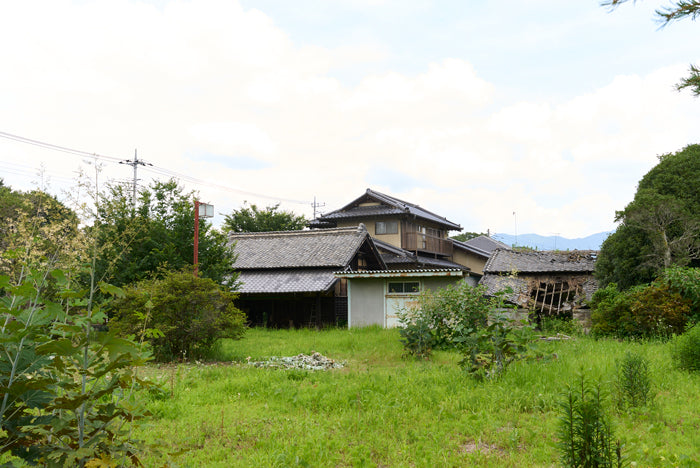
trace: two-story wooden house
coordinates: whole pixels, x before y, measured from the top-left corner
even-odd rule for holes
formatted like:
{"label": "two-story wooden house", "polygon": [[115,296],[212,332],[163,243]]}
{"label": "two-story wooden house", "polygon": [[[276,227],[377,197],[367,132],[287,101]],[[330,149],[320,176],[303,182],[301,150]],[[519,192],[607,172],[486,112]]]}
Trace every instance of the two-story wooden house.
{"label": "two-story wooden house", "polygon": [[400,270],[451,268],[467,270],[478,275],[483,275],[483,267],[494,249],[508,247],[504,244],[484,236],[465,242],[454,241],[448,237],[451,231],[461,231],[461,226],[420,206],[367,188],[365,193],[345,206],[315,219],[310,224],[310,228],[348,227],[364,224],[375,243],[389,269]]}

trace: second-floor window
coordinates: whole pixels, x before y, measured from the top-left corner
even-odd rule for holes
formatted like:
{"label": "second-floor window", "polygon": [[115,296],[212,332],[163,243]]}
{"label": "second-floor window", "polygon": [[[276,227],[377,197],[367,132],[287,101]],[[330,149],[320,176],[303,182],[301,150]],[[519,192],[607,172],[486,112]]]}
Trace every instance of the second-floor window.
{"label": "second-floor window", "polygon": [[398,234],[398,221],[387,221],[385,222],[375,222],[375,235],[386,234]]}

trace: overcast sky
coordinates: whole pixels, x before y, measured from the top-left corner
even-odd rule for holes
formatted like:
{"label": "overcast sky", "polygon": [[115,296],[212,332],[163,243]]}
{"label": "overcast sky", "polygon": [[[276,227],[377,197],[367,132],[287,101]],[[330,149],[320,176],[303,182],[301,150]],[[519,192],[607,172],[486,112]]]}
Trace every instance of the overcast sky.
{"label": "overcast sky", "polygon": [[638,180],[657,162],[657,156],[700,141],[700,100],[673,88],[692,63],[700,63],[700,24],[687,20],[660,29],[653,16],[657,1],[629,2],[611,13],[594,0],[431,1],[423,0],[203,0],[191,1],[83,0],[1,1],[0,144],[0,177],[13,188],[27,190],[40,180],[36,171],[42,166],[50,190],[61,198],[87,157],[8,139],[8,134],[106,156],[100,180],[130,180],[133,169],[116,161],[138,158],[154,165],[138,169],[142,184],[169,171],[183,176],[183,185],[196,191],[220,213],[229,213],[246,201],[265,206],[281,201],[283,208],[311,217],[314,196],[325,212],[341,207],[370,188],[416,203],[461,225],[465,230],[581,237],[614,228],[614,214],[632,200]]}

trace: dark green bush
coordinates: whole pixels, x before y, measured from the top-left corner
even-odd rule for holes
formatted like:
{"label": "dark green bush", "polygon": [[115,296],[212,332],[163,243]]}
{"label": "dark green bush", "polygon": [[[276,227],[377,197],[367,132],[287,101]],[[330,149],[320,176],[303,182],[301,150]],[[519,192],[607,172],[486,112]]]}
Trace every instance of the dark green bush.
{"label": "dark green bush", "polygon": [[691,302],[672,289],[662,278],[647,286],[639,286],[626,291],[619,291],[614,283],[609,284],[606,288],[596,291],[592,301],[592,332],[599,336],[614,336],[622,338],[667,338],[684,330],[690,316]]}
{"label": "dark green bush", "polygon": [[674,365],[680,369],[691,371],[700,371],[700,324],[696,324],[683,334],[675,337],[671,343],[671,354]]}
{"label": "dark green bush", "polygon": [[[594,294],[591,302],[592,310],[591,318],[592,326],[591,330],[593,334],[601,336],[613,336],[626,337],[634,331],[633,321],[631,315],[631,307],[634,291],[619,291],[615,283],[610,283],[605,288],[597,290]],[[631,329],[627,327],[631,324]]]}
{"label": "dark green bush", "polygon": [[161,361],[176,359],[198,359],[208,357],[217,341],[222,338],[240,339],[245,331],[245,315],[234,306],[235,294],[224,290],[211,279],[194,276],[191,271],[180,271],[166,274],[164,278],[139,282],[134,286],[127,288],[125,297],[114,302],[113,317],[109,323],[110,328],[124,335],[135,335],[147,341],[152,345],[155,358]]}

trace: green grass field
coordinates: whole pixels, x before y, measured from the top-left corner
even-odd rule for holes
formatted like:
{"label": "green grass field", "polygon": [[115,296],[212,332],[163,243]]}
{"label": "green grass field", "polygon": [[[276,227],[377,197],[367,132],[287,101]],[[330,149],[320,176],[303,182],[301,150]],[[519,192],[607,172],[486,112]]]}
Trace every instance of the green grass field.
{"label": "green grass field", "polygon": [[[299,466],[326,467],[559,466],[555,437],[560,393],[582,373],[606,389],[612,389],[617,360],[630,350],[645,355],[650,362],[656,396],[653,406],[622,415],[611,407],[610,411],[630,467],[700,466],[700,376],[677,371],[670,366],[668,345],[661,343],[632,343],[584,338],[542,345],[558,356],[554,360],[515,363],[500,380],[479,383],[463,373],[457,364],[461,356],[452,352],[437,352],[430,361],[404,360],[397,330],[371,328],[349,330],[249,330],[243,340],[222,342],[219,363],[152,367],[146,370],[163,381],[164,395],[154,396],[148,405],[155,417],[136,435],[151,442],[160,441],[165,452],[182,452],[171,460],[179,466],[206,467]],[[247,365],[247,357],[257,361],[272,356],[290,356],[314,351],[347,364],[343,369],[317,372],[258,368]],[[143,458],[146,466],[161,466],[165,458],[153,454]]]}

